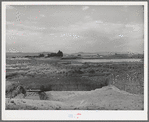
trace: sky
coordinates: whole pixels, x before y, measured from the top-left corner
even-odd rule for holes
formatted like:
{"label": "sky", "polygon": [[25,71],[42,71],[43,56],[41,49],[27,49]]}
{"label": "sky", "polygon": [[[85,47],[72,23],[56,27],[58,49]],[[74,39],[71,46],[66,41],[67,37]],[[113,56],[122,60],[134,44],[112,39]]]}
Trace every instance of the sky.
{"label": "sky", "polygon": [[57,52],[60,50],[65,53],[88,52],[122,52],[139,53],[143,53],[144,47],[144,13],[143,6],[139,5],[133,6],[125,5],[121,6],[107,5],[109,6],[103,5],[7,5],[6,8],[6,51],[9,52]]}

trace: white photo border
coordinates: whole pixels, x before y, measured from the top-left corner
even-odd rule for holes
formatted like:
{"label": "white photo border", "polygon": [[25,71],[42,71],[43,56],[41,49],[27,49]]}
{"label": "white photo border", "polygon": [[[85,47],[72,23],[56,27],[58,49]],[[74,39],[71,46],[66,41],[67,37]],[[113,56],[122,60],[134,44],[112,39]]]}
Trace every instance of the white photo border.
{"label": "white photo border", "polygon": [[[100,2],[84,2],[86,1],[78,2],[42,2],[36,1],[25,2],[27,1],[21,2],[16,2],[10,1],[8,2],[2,2],[1,11],[2,9],[2,70],[1,68],[2,74],[2,101],[2,120],[147,120],[148,118],[148,114],[147,116],[148,110],[148,3],[146,2],[135,2],[131,1],[127,2],[106,2],[102,1]],[[132,110],[122,111],[118,111],[120,110],[115,111],[107,110],[109,111],[99,110],[49,110],[5,110],[5,78],[6,72],[5,74],[6,68],[6,19],[6,5],[143,5],[144,7],[144,110],[140,110],[136,111],[137,110],[130,111]],[[77,113],[81,113],[81,117],[80,115],[79,118],[70,118],[68,115],[70,114],[77,115]]]}

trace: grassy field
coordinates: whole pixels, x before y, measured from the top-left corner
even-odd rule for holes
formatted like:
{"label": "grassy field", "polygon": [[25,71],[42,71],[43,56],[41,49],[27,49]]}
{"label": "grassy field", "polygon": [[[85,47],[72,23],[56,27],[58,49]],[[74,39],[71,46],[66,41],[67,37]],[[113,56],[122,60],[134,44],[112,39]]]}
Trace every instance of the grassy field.
{"label": "grassy field", "polygon": [[66,61],[61,60],[57,58],[47,59],[43,58],[29,59],[19,59],[15,58],[15,59],[10,58],[6,60],[6,81],[12,82],[14,83],[19,81],[21,85],[22,85],[27,89],[40,88],[41,85],[44,85],[46,91],[52,90],[53,91],[84,91],[93,90],[97,88],[101,88],[108,85],[112,84],[119,88],[119,89],[127,91],[131,93],[139,94],[143,94],[144,86],[144,67],[143,62],[134,62],[112,63],[78,63],[73,61],[73,60],[68,62]]}

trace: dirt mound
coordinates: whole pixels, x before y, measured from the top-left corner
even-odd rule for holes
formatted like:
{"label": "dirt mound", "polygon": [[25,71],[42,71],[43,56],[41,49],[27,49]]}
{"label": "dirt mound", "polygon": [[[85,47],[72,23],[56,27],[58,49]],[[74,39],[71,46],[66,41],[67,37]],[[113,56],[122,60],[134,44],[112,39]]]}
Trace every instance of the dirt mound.
{"label": "dirt mound", "polygon": [[6,98],[6,109],[21,109],[28,110],[32,109],[43,110],[142,110],[144,109],[143,105],[144,107],[143,95],[136,95],[128,93],[124,91],[120,91],[120,90],[113,86],[106,86],[108,87],[103,87],[103,88],[90,91],[54,91],[46,92],[47,98],[48,96],[48,100],[39,100],[39,95],[35,94],[33,94],[31,98],[27,92],[27,96],[26,99],[22,99],[22,97],[18,95],[13,100],[12,98],[13,102],[12,104],[11,99]]}

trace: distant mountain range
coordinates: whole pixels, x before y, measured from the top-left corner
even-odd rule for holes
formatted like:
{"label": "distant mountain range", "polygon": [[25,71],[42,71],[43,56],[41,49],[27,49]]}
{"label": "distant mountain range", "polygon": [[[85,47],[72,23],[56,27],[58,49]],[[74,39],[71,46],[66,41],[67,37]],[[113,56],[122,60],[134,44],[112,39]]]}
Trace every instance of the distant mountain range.
{"label": "distant mountain range", "polygon": [[80,52],[76,53],[72,53],[72,55],[80,55],[78,54],[83,55],[98,55],[96,54],[101,55],[108,55],[121,54],[139,54],[137,53],[124,52],[92,52],[94,53],[88,52]]}

